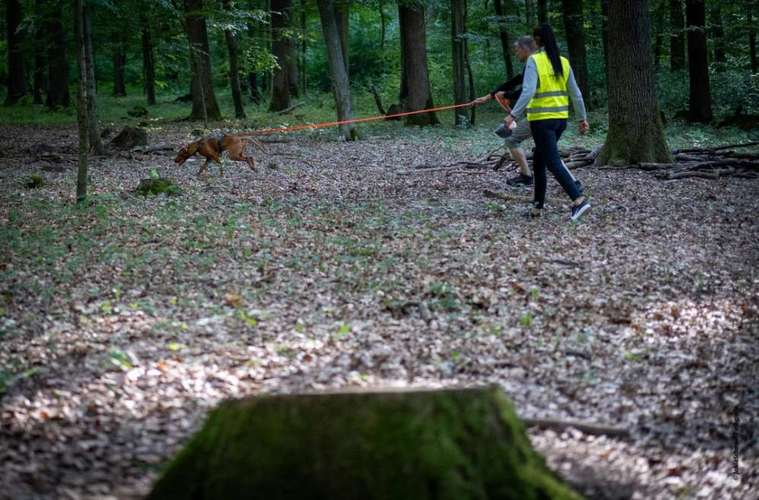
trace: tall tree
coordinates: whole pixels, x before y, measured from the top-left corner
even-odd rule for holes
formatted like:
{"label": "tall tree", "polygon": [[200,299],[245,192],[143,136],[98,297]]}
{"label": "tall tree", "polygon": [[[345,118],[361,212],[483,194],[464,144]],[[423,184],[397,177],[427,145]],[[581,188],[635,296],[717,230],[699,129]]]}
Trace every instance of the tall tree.
{"label": "tall tree", "polygon": [[609,125],[606,141],[597,159],[597,164],[625,164],[645,162],[671,162],[671,155],[665,139],[656,95],[655,78],[650,47],[651,41],[648,1],[609,0],[609,53],[615,56],[609,58]]}
{"label": "tall tree", "polygon": [[49,108],[68,107],[70,103],[69,82],[69,68],[66,53],[66,37],[62,22],[62,0],[51,0],[47,22],[48,46],[47,54],[49,83],[46,104]]}
{"label": "tall tree", "polygon": [[36,12],[35,19],[34,62],[33,85],[33,100],[34,104],[44,104],[43,95],[46,89],[45,71],[47,66],[45,55],[46,43],[46,39],[45,26],[43,22],[45,5],[44,0],[35,0],[34,6]]}
{"label": "tall tree", "polygon": [[122,97],[127,96],[125,84],[126,49],[126,43],[122,35],[117,35],[113,50],[113,60],[114,78],[113,95],[117,97]]}
{"label": "tall tree", "polygon": [[655,26],[654,30],[655,34],[655,40],[653,50],[654,65],[656,72],[659,69],[663,46],[664,26],[664,16],[662,10],[663,2],[660,0],[655,0],[654,16],[655,20]]}
{"label": "tall tree", "polygon": [[[86,83],[87,91],[86,95],[87,109],[87,122],[90,148],[96,155],[103,155],[105,152],[100,136],[98,128],[96,96],[96,82],[92,34],[92,7],[86,3],[82,8],[81,19],[84,23],[83,41],[85,45],[85,67],[87,71],[87,78]],[[79,21],[80,16],[77,16],[77,21]]]}
{"label": "tall tree", "polygon": [[685,68],[685,21],[683,13],[683,0],[669,0],[670,6],[670,68],[675,71]]}
{"label": "tall tree", "polygon": [[601,0],[602,26],[602,41],[604,61],[605,80],[607,83],[607,90],[608,92],[609,69],[609,61],[608,40],[609,36],[608,23],[609,0]]}
{"label": "tall tree", "polygon": [[148,105],[156,105],[155,86],[155,72],[154,49],[152,38],[151,28],[148,16],[142,11],[140,17],[143,64],[143,88],[147,101]]}
{"label": "tall tree", "polygon": [[511,44],[509,34],[507,27],[507,21],[504,12],[501,0],[494,0],[494,7],[496,15],[498,18],[499,34],[505,66],[507,78],[511,79],[514,73],[513,69],[513,65],[511,57]]}
{"label": "tall tree", "polygon": [[22,12],[20,0],[8,0],[6,3],[7,54],[8,64],[7,69],[8,73],[6,105],[10,105],[14,104],[27,93],[24,64],[22,49],[22,39],[19,29],[22,17]]}
{"label": "tall tree", "polygon": [[77,56],[79,72],[78,85],[78,101],[77,110],[79,130],[79,158],[77,180],[76,198],[78,203],[84,202],[87,195],[87,179],[89,144],[88,106],[87,101],[89,71],[87,67],[88,62],[85,38],[86,25],[85,18],[84,0],[75,0],[75,17],[77,49]]}
{"label": "tall tree", "polygon": [[386,36],[387,22],[385,15],[384,8],[384,0],[379,0],[380,27],[380,50],[384,53]]}
{"label": "tall tree", "polygon": [[705,123],[711,121],[712,116],[707,44],[705,29],[705,5],[704,0],[686,0],[686,12],[688,51],[688,61],[690,88],[689,95],[689,121]]}
{"label": "tall tree", "polygon": [[[229,77],[235,109],[235,118],[242,119],[246,117],[242,101],[242,97],[239,74],[238,55],[238,44],[236,36],[232,29],[226,29],[224,32],[227,45],[229,60]],[[223,7],[229,13],[233,13],[233,6],[231,0],[223,0]]]}
{"label": "tall tree", "polygon": [[192,73],[192,95],[193,105],[190,120],[220,120],[222,116],[218,106],[211,78],[212,71],[206,21],[203,14],[204,0],[184,0],[185,14],[185,29],[188,37],[190,52],[190,58]]}
{"label": "tall tree", "polygon": [[306,12],[306,0],[301,0],[300,5],[301,9],[300,17],[301,33],[300,56],[300,69],[299,73],[300,77],[301,95],[306,96],[307,92],[307,71],[306,67],[307,59],[306,60],[307,52],[307,42],[308,38]]}
{"label": "tall tree", "polygon": [[537,4],[538,20],[539,23],[548,23],[548,11],[547,0],[538,0]]}
{"label": "tall tree", "polygon": [[756,29],[753,23],[753,11],[754,5],[753,2],[749,5],[748,16],[748,24],[749,28],[748,37],[750,61],[752,74],[756,74],[759,73],[759,60],[757,59],[756,40]]}
{"label": "tall tree", "polygon": [[269,111],[280,111],[288,108],[291,104],[290,66],[291,48],[288,31],[291,27],[292,0],[271,0],[271,28],[272,54],[277,58],[277,68],[273,71],[272,92]]}
{"label": "tall tree", "polygon": [[[335,5],[333,0],[317,0],[324,39],[326,47],[330,72],[335,100],[338,121],[350,120],[352,116],[352,111],[350,87],[341,45],[340,36],[337,23]],[[358,134],[354,126],[350,124],[343,124],[340,128],[345,140],[354,140],[358,138]]]}
{"label": "tall tree", "polygon": [[[401,79],[400,100],[404,111],[415,111],[433,107],[427,60],[425,10],[423,4],[400,2],[399,7],[399,21],[401,52]],[[405,121],[407,125],[428,125],[440,123],[434,113],[421,113],[407,116]]]}
{"label": "tall tree", "polygon": [[[451,0],[451,28],[453,65],[453,80],[454,100],[455,104],[461,104],[466,102],[465,60],[466,48],[466,40],[464,36],[466,31],[465,22],[466,0]],[[454,114],[454,125],[458,127],[469,127],[469,119],[467,111],[463,108],[457,108]]]}
{"label": "tall tree", "polygon": [[716,2],[711,6],[710,13],[711,35],[713,40],[714,58],[714,62],[723,63],[726,61],[725,52],[725,48],[724,31],[722,17],[722,11],[720,2]]}
{"label": "tall tree", "polygon": [[566,34],[569,57],[577,83],[586,101],[586,106],[590,106],[591,101],[590,97],[586,50],[585,43],[585,35],[583,25],[584,20],[582,0],[563,0],[563,15]]}
{"label": "tall tree", "polygon": [[334,0],[335,7],[336,19],[339,33],[342,53],[347,73],[350,79],[349,49],[350,15],[350,0]]}

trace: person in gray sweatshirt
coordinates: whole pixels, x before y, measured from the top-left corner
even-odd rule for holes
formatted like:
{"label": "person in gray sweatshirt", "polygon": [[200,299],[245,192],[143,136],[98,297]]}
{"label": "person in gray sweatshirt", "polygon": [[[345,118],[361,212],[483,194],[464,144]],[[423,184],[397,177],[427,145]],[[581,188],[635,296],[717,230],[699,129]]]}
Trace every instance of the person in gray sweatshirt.
{"label": "person in gray sweatshirt", "polygon": [[541,214],[544,206],[547,184],[546,169],[552,173],[573,202],[571,220],[576,221],[590,208],[590,204],[579,188],[572,175],[562,163],[558,149],[558,141],[566,127],[569,115],[569,102],[570,96],[579,120],[579,131],[585,134],[589,128],[584,102],[567,59],[561,56],[553,31],[548,24],[543,24],[534,29],[533,36],[540,50],[528,59],[525,69],[521,95],[504,122],[509,128],[514,120],[519,121],[526,117],[529,123],[535,145],[533,160],[534,186],[533,215]]}

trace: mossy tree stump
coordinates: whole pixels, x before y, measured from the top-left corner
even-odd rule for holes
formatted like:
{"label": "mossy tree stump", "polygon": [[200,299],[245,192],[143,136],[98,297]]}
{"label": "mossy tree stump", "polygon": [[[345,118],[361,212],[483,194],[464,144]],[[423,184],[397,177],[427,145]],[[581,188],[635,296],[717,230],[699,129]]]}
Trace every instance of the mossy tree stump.
{"label": "mossy tree stump", "polygon": [[149,496],[150,500],[185,499],[333,499],[407,499],[411,500],[440,499],[573,499],[580,498],[547,469],[541,456],[534,451],[505,394],[496,387],[434,391],[292,395],[261,397],[223,403],[213,411],[202,429],[169,465]]}

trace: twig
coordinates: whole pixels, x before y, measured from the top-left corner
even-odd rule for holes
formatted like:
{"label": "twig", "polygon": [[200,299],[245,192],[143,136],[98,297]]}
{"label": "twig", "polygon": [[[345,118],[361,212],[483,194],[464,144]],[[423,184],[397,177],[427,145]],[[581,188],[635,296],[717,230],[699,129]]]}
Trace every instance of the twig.
{"label": "twig", "polygon": [[600,435],[626,439],[630,438],[630,434],[627,429],[592,423],[552,419],[524,418],[522,420],[527,427],[532,427],[560,431],[564,431],[568,429],[573,428],[585,434],[594,435]]}
{"label": "twig", "polygon": [[300,102],[295,104],[294,104],[278,112],[277,114],[282,115],[284,115],[289,113],[295,109],[303,105],[304,103],[305,102]]}

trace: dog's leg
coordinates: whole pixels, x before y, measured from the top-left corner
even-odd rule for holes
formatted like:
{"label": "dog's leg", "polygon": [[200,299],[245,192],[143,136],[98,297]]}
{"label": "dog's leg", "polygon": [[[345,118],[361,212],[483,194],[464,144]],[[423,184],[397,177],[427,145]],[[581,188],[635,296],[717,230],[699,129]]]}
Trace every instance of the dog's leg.
{"label": "dog's leg", "polygon": [[208,164],[209,160],[207,158],[206,160],[201,166],[197,174],[198,178],[199,177],[204,173],[202,172],[207,172],[208,168]]}
{"label": "dog's leg", "polygon": [[250,168],[254,171],[256,170],[255,164],[255,160],[251,157],[246,157],[244,154],[244,143],[241,141],[232,145],[229,149],[229,158],[234,161],[243,161],[247,163]]}

